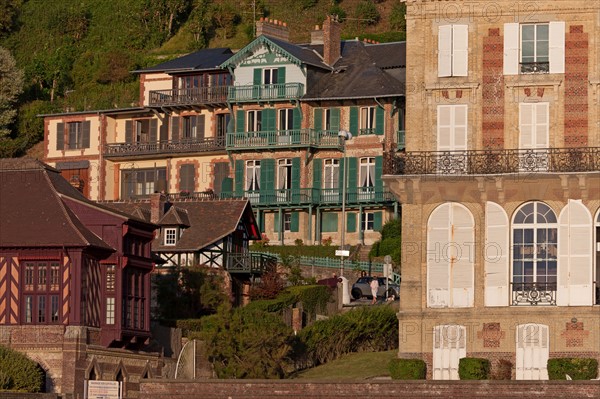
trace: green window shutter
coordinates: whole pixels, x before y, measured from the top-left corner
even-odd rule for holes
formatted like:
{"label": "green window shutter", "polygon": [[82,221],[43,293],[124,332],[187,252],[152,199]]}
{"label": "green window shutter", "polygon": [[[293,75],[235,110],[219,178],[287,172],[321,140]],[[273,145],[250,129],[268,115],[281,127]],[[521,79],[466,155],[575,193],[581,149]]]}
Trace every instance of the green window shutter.
{"label": "green window shutter", "polygon": [[374,212],[374,216],[373,229],[376,231],[381,231],[382,227],[382,212],[380,211],[376,212]]}
{"label": "green window shutter", "polygon": [[262,69],[260,68],[255,68],[253,72],[254,72],[253,77],[253,85],[261,85],[262,83]]}
{"label": "green window shutter", "polygon": [[[338,108],[331,108],[330,111],[330,129],[334,131],[339,131],[340,129],[340,109]],[[352,133],[355,134],[357,133]]]}
{"label": "green window shutter", "polygon": [[336,213],[323,213],[322,216],[322,232],[337,232],[338,230],[338,214]]}
{"label": "green window shutter", "polygon": [[235,163],[235,190],[236,196],[243,196],[244,192],[244,161],[242,160],[236,160]]}
{"label": "green window shutter", "polygon": [[280,213],[275,213],[274,216],[274,232],[279,232],[280,221],[279,214]]}
{"label": "green window shutter", "polygon": [[313,126],[315,130],[322,130],[323,128],[323,109],[319,108],[315,109],[314,110],[314,122]]}
{"label": "green window shutter", "polygon": [[384,117],[385,113],[384,108],[378,106],[376,107],[375,124],[375,133],[378,135],[383,135],[384,133]]}
{"label": "green window shutter", "polygon": [[220,192],[216,194],[220,194],[222,198],[229,198],[233,193],[233,179],[229,177],[224,177],[222,180]]}
{"label": "green window shutter", "polygon": [[381,177],[383,172],[383,156],[376,156],[375,159],[375,195],[377,200],[383,199],[383,182]]}
{"label": "green window shutter", "polygon": [[347,213],[347,232],[352,233],[352,232],[356,232],[356,213]]}
{"label": "green window shutter", "polygon": [[179,129],[180,117],[174,117],[172,118],[171,129],[172,127],[171,136],[173,141],[178,141],[179,139]]}
{"label": "green window shutter", "polygon": [[277,83],[280,84],[285,84],[286,82],[286,68],[284,67],[279,67],[277,70]]}
{"label": "green window shutter", "polygon": [[261,130],[263,131],[267,131],[271,132],[276,130],[276,116],[277,114],[276,109],[272,108],[267,108],[269,109],[264,109],[262,112],[262,123]]}
{"label": "green window shutter", "polygon": [[301,157],[297,157],[292,159],[292,169],[291,173],[292,183],[292,189],[297,190],[301,189],[300,188],[301,172]]}
{"label": "green window shutter", "polygon": [[64,128],[64,123],[58,123],[57,126],[57,134],[56,149],[59,150],[64,150],[64,132],[65,126]]}
{"label": "green window shutter", "polygon": [[322,188],[322,166],[323,162],[322,159],[313,159],[313,187],[314,189],[318,189]]}
{"label": "green window shutter", "polygon": [[132,143],[133,139],[133,122],[130,120],[129,120],[125,122],[125,139],[126,143]]}
{"label": "green window shutter", "polygon": [[239,133],[243,133],[245,130],[245,111],[243,110],[238,110],[236,114],[236,132]]}
{"label": "green window shutter", "polygon": [[298,109],[297,107],[293,109],[293,129],[300,129],[301,127],[301,121],[302,117],[299,107]]}
{"label": "green window shutter", "polygon": [[155,119],[152,119],[150,122],[150,128],[149,139],[150,143],[155,143],[157,139],[157,130],[158,130],[157,126],[157,122],[159,122]]}
{"label": "green window shutter", "polygon": [[205,137],[205,115],[198,115],[197,118],[197,128],[196,126],[197,132],[197,138],[202,139]]}
{"label": "green window shutter", "polygon": [[349,127],[350,131],[355,137],[359,135],[358,126],[358,108],[356,107],[351,107],[350,110],[349,123]]}
{"label": "green window shutter", "polygon": [[275,160],[271,159],[261,159],[260,180],[260,190],[261,202],[266,202],[270,198],[269,196],[273,193],[275,186]]}
{"label": "green window shutter", "polygon": [[357,169],[358,159],[354,157],[349,157],[351,158],[347,158],[348,162],[348,178],[347,176],[348,185],[347,190],[349,194],[349,199],[356,200],[356,195],[358,184],[357,182],[358,178],[357,173]]}
{"label": "green window shutter", "polygon": [[89,121],[84,121],[83,124],[82,148],[90,148],[90,138],[91,122]]}
{"label": "green window shutter", "polygon": [[292,212],[291,215],[291,224],[290,228],[291,232],[298,232],[299,230],[299,212]]}

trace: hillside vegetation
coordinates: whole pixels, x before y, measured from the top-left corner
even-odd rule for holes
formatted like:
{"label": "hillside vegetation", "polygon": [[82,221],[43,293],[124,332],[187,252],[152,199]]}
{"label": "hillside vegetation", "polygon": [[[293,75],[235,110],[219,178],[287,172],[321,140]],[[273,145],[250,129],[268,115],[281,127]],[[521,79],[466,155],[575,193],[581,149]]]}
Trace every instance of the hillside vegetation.
{"label": "hillside vegetation", "polygon": [[[311,30],[329,14],[337,14],[343,19],[343,38],[368,38],[380,41],[404,40],[404,7],[399,0],[86,0],[5,0],[0,3],[0,46],[8,49],[16,61],[16,65],[24,74],[23,90],[17,103],[18,116],[4,126],[0,114],[0,129],[7,126],[11,133],[4,137],[0,136],[0,157],[21,156],[30,147],[43,138],[43,120],[36,115],[59,112],[91,110],[133,106],[138,99],[139,87],[137,75],[130,72],[206,47],[222,47],[241,48],[254,37],[254,21],[262,17],[277,19],[288,23],[292,42],[309,42]],[[0,79],[3,72],[3,63],[0,58]]]}

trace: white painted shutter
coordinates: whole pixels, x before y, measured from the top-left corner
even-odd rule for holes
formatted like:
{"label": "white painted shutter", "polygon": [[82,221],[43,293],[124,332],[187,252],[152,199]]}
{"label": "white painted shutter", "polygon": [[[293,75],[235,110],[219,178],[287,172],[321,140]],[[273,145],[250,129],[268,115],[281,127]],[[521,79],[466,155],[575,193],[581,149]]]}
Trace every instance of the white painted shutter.
{"label": "white painted shutter", "polygon": [[558,245],[558,281],[557,304],[565,306],[591,306],[593,302],[593,231],[592,215],[580,200],[569,200],[568,204],[562,211],[559,218]]}
{"label": "white painted shutter", "polygon": [[534,108],[535,104],[525,103],[521,103],[519,109],[519,148],[524,149],[530,149],[534,147],[533,143],[534,129]]}
{"label": "white painted shutter", "polygon": [[534,105],[534,115],[535,119],[534,123],[534,127],[532,131],[534,134],[534,138],[533,143],[535,148],[549,148],[549,103],[538,103]]}
{"label": "white painted shutter", "polygon": [[438,105],[437,110],[438,140],[437,151],[462,151],[467,150],[467,129],[468,107],[466,104],[460,104],[458,105]]}
{"label": "white painted shutter", "polygon": [[438,33],[438,77],[447,77],[452,76],[452,25],[443,25],[439,26]]}
{"label": "white painted shutter", "polygon": [[501,206],[493,202],[486,202],[485,221],[485,246],[484,250],[485,268],[485,287],[484,294],[485,306],[509,306],[509,222],[507,214]]}
{"label": "white painted shutter", "polygon": [[550,73],[565,73],[565,21],[549,22],[549,61]]}
{"label": "white painted shutter", "polygon": [[452,224],[450,230],[451,237],[448,250],[444,252],[450,257],[451,289],[451,307],[472,307],[474,303],[474,226],[472,216],[468,210],[462,206],[453,203],[451,209],[451,219]]}
{"label": "white painted shutter", "polygon": [[439,325],[434,327],[433,341],[433,380],[459,380],[458,370],[459,359],[466,357],[466,327],[459,325]]}
{"label": "white painted shutter", "polygon": [[516,380],[548,380],[547,363],[549,356],[549,335],[548,326],[539,324],[526,324],[517,326],[516,337]]}
{"label": "white painted shutter", "polygon": [[450,305],[449,291],[449,262],[446,256],[443,256],[442,250],[448,245],[448,238],[450,234],[450,204],[443,204],[434,210],[430,217],[428,222],[427,241],[427,299],[428,307],[447,307]]}
{"label": "white painted shutter", "polygon": [[468,76],[468,25],[452,25],[452,76]]}
{"label": "white painted shutter", "polygon": [[439,105],[437,108],[437,122],[438,130],[437,151],[449,151],[453,149],[452,134],[453,128],[452,124],[453,116],[452,118],[453,109],[453,105]]}
{"label": "white painted shutter", "polygon": [[467,150],[467,128],[468,108],[466,104],[462,104],[453,106],[453,118],[452,125],[453,123],[452,148],[453,151],[463,151]]}
{"label": "white painted shutter", "polygon": [[504,26],[504,75],[519,75],[519,62],[520,32],[520,27],[518,23],[506,23]]}

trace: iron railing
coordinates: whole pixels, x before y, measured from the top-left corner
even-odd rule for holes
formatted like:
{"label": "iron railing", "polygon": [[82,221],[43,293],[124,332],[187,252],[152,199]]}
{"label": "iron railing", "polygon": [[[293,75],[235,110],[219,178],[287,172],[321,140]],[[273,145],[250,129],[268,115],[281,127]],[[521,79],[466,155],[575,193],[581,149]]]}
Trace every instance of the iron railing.
{"label": "iron railing", "polygon": [[512,301],[512,305],[556,305],[556,299],[557,283],[535,283],[511,282]]}
{"label": "iron railing", "polygon": [[160,90],[151,90],[149,93],[149,106],[189,105],[200,104],[210,104],[214,103],[219,104],[225,104],[227,101],[228,92],[230,86],[216,86],[212,87],[205,87],[182,89]]}
{"label": "iron railing", "polygon": [[228,99],[231,102],[251,102],[268,100],[271,101],[279,101],[284,100],[297,99],[304,95],[304,85],[301,83],[281,83],[277,84],[249,85],[229,86]]}
{"label": "iron railing", "polygon": [[281,130],[227,133],[227,149],[251,149],[281,147],[306,147],[329,148],[341,148],[341,143],[337,131],[329,130],[301,129],[293,129],[289,130]]}
{"label": "iron railing", "polygon": [[522,173],[590,172],[600,170],[600,147],[581,147],[577,148],[516,149],[493,150],[444,151],[440,152],[409,152],[396,154],[393,159],[391,173],[385,174],[408,175],[430,174],[449,175],[482,174]]}
{"label": "iron railing", "polygon": [[244,253],[228,253],[226,256],[226,270],[232,273],[242,273],[259,274],[274,270],[277,265],[277,258],[271,255],[257,252],[248,252]]}
{"label": "iron railing", "polygon": [[550,71],[550,63],[548,62],[521,62],[520,65],[521,73],[549,73]]}
{"label": "iron railing", "polygon": [[122,157],[142,155],[177,153],[185,153],[208,152],[221,150],[225,150],[225,137],[211,137],[207,138],[196,138],[150,142],[134,143],[114,143],[105,145],[104,157]]}

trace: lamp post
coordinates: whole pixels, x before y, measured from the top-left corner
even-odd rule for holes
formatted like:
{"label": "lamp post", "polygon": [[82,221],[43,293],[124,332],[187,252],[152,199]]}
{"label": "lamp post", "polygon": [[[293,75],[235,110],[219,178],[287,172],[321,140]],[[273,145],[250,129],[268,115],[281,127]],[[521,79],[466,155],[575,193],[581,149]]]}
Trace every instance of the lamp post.
{"label": "lamp post", "polygon": [[342,225],[341,238],[340,255],[341,259],[340,268],[340,276],[343,276],[344,272],[344,256],[348,256],[345,251],[345,238],[346,222],[345,218],[346,216],[345,212],[346,198],[347,174],[346,144],[346,142],[352,138],[352,134],[345,130],[341,130],[337,133],[339,138],[343,139],[343,170],[342,193]]}

